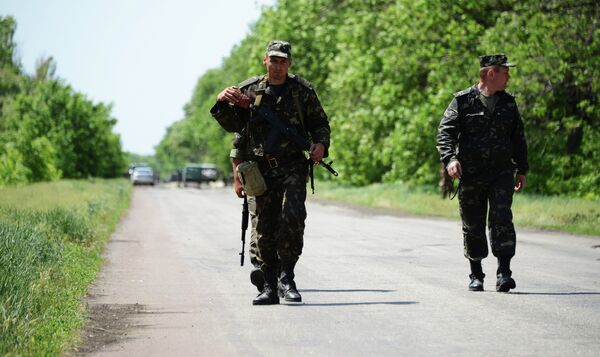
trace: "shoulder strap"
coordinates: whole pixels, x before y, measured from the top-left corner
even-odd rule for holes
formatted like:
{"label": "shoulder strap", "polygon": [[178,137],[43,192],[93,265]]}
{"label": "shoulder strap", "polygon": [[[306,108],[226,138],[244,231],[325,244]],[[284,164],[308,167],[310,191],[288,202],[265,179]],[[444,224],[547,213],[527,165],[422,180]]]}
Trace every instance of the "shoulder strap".
{"label": "shoulder strap", "polygon": [[254,76],[256,77],[252,77],[238,84],[238,88],[242,88],[255,83],[259,81],[262,77],[263,76]]}
{"label": "shoulder strap", "polygon": [[458,92],[454,93],[453,96],[457,98],[460,97],[467,95],[473,90],[473,87],[468,87],[470,88],[467,88]]}
{"label": "shoulder strap", "polygon": [[305,124],[304,115],[300,101],[299,96],[298,90],[296,88],[292,88],[292,96],[294,100],[300,118],[300,122],[304,131],[306,132]]}
{"label": "shoulder strap", "polygon": [[309,90],[313,90],[313,87],[311,83],[307,80],[300,76],[293,74],[288,74],[288,77],[292,79],[296,82],[309,89]]}

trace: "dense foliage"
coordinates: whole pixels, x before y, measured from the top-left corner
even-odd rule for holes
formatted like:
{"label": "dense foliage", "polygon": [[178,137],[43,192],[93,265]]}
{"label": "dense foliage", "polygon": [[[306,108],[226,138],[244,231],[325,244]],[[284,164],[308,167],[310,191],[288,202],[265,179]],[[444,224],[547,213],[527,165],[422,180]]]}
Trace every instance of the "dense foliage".
{"label": "dense foliage", "polygon": [[332,155],[341,174],[337,180],[348,184],[361,185],[377,182],[403,182],[435,186],[439,173],[438,155],[435,149],[435,134],[442,114],[455,92],[477,83],[478,56],[487,53],[505,53],[519,66],[512,70],[509,91],[516,95],[525,123],[530,149],[529,190],[546,194],[570,193],[590,197],[600,197],[600,171],[596,168],[600,157],[598,148],[600,107],[598,101],[600,74],[600,5],[595,1],[555,0],[540,2],[501,0],[474,2],[441,0],[279,0],[275,6],[266,8],[245,39],[231,51],[220,67],[209,71],[199,78],[195,91],[186,108],[185,118],[171,126],[157,149],[158,160],[169,169],[187,161],[214,161],[226,168],[231,136],[224,132],[207,113],[222,88],[263,72],[261,60],[268,40],[276,38],[292,42],[294,56],[293,71],[313,82],[330,117],[332,129]]}
{"label": "dense foliage", "polygon": [[0,185],[50,180],[59,178],[106,177],[115,177],[123,172],[125,163],[119,136],[111,131],[116,122],[110,115],[111,107],[101,103],[95,104],[82,94],[75,91],[61,80],[54,77],[55,64],[52,58],[43,59],[38,62],[35,74],[26,76],[15,58],[15,44],[13,40],[16,24],[12,17],[0,17]]}

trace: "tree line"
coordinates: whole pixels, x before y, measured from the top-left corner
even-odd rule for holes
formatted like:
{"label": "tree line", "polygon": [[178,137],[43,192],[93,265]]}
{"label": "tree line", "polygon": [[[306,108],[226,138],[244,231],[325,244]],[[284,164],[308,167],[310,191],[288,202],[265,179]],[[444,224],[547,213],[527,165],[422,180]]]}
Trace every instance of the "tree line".
{"label": "tree line", "polygon": [[332,147],[330,152],[341,175],[336,180],[345,184],[362,185],[378,182],[403,182],[418,185],[435,186],[439,178],[439,158],[434,144],[439,119],[454,94],[478,81],[478,55],[493,53],[506,53],[510,61],[519,64],[512,71],[508,91],[516,95],[525,125],[529,147],[531,171],[528,176],[528,191],[546,194],[571,194],[593,198],[600,198],[599,143],[600,108],[598,101],[600,85],[600,4],[595,1],[553,0],[538,2],[503,0],[475,2],[442,0],[280,0],[274,6],[265,8],[247,36],[233,48],[220,67],[210,70],[199,78],[194,93],[185,108],[185,117],[171,126],[157,149],[157,159],[168,169],[184,161],[213,161],[227,168],[231,136],[222,131],[208,113],[220,89],[264,72],[261,59],[269,39],[282,39],[292,43],[293,61],[291,71],[305,77],[313,83],[330,118],[332,130]]}
{"label": "tree line", "polygon": [[56,63],[51,57],[38,60],[34,74],[29,75],[25,73],[16,56],[16,44],[13,39],[16,28],[16,21],[10,16],[0,16],[0,186],[5,185],[52,180],[63,178],[113,177],[123,174],[126,163],[119,136],[112,131],[116,121],[111,115],[111,106],[101,103],[95,103],[63,81],[55,76]]}

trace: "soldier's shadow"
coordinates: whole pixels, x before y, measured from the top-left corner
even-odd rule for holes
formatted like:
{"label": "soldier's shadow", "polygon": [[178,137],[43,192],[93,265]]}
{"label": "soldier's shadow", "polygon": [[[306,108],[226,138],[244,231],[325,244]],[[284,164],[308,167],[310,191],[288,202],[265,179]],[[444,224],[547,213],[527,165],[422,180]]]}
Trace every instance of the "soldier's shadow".
{"label": "soldier's shadow", "polygon": [[397,290],[377,289],[298,289],[299,292],[393,292]]}
{"label": "soldier's shadow", "polygon": [[419,304],[415,301],[375,301],[373,302],[358,302],[336,303],[291,303],[285,305],[287,306],[346,306],[369,305],[406,305]]}
{"label": "soldier's shadow", "polygon": [[581,295],[600,295],[600,292],[524,292],[518,291],[516,292],[511,292],[508,294],[515,295],[534,295],[553,296],[560,296]]}
{"label": "soldier's shadow", "polygon": [[[406,305],[419,304],[415,301],[368,301],[366,302],[350,302],[328,303],[302,303],[298,304],[292,303],[286,306],[346,306],[369,305]],[[304,292],[312,293],[310,292],[342,293],[365,292],[374,292],[383,293],[394,292],[397,290],[379,289],[299,289],[299,292],[306,293]]]}

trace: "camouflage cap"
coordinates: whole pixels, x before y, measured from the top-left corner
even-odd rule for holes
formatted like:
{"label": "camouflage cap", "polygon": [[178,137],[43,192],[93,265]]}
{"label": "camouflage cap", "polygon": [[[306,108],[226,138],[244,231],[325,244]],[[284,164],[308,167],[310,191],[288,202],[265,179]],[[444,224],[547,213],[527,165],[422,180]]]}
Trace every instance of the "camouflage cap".
{"label": "camouflage cap", "polygon": [[288,42],[277,40],[272,40],[268,45],[266,52],[268,57],[273,56],[287,58],[291,58],[291,46]]}
{"label": "camouflage cap", "polygon": [[496,54],[492,55],[484,55],[479,57],[480,63],[480,68],[496,65],[508,67],[512,67],[516,66],[516,64],[510,63],[508,61],[508,57],[504,54]]}

